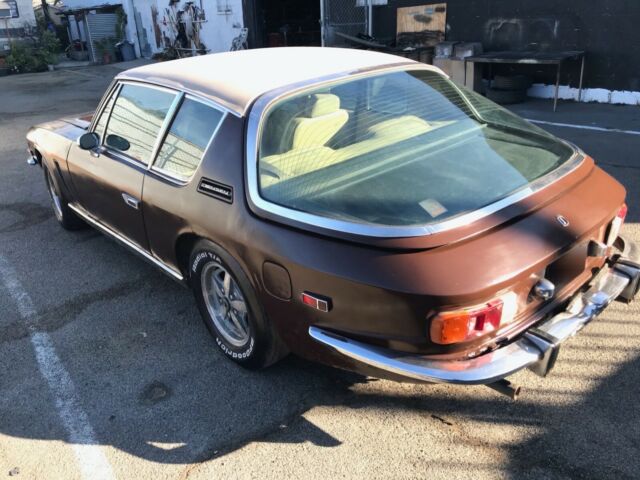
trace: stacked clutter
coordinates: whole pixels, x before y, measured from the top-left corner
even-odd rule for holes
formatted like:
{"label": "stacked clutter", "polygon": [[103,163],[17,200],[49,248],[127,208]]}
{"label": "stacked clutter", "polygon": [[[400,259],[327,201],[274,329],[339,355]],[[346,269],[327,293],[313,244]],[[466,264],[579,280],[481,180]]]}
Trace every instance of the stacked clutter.
{"label": "stacked clutter", "polygon": [[526,100],[527,96],[527,90],[531,87],[532,81],[530,77],[525,75],[512,75],[508,76],[500,75],[496,75],[491,82],[490,87],[486,91],[487,98],[499,104],[509,104],[520,103]]}
{"label": "stacked clutter", "polygon": [[434,65],[442,70],[455,82],[477,92],[481,92],[482,88],[481,69],[472,62],[466,63],[466,74],[464,59],[482,53],[482,44],[478,42],[463,42],[445,41],[436,45],[435,50]]}

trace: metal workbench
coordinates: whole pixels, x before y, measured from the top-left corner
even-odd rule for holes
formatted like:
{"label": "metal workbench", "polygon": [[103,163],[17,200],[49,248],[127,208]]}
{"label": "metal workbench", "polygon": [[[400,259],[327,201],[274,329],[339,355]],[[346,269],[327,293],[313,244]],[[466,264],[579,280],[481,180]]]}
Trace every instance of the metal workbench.
{"label": "metal workbench", "polygon": [[579,51],[540,52],[530,51],[524,51],[520,52],[512,51],[505,51],[501,52],[491,52],[465,58],[465,85],[466,83],[466,62],[497,64],[521,64],[544,65],[556,65],[557,69],[554,99],[554,112],[556,111],[558,98],[561,69],[562,65],[568,61],[581,61],[579,84],[578,102],[581,100],[585,62],[585,51]]}

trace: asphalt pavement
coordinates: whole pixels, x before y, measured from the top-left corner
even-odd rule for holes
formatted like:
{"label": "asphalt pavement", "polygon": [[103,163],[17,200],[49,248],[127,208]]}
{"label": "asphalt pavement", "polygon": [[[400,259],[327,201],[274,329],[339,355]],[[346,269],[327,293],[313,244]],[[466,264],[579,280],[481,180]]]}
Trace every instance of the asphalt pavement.
{"label": "asphalt pavement", "polygon": [[[0,78],[0,478],[37,479],[381,478],[640,479],[640,304],[615,304],[563,348],[556,370],[545,380],[523,371],[512,379],[523,386],[523,395],[516,403],[487,388],[402,384],[362,377],[290,357],[264,372],[246,372],[225,359],[216,349],[199,316],[191,293],[96,231],[66,232],[58,226],[51,211],[41,169],[27,166],[24,135],[31,124],[93,109],[113,76],[119,71],[118,65]],[[549,101],[533,101],[514,107],[519,113],[547,129],[578,144],[627,187],[630,210],[625,234],[640,243],[640,133],[640,108],[561,103],[555,115]]]}

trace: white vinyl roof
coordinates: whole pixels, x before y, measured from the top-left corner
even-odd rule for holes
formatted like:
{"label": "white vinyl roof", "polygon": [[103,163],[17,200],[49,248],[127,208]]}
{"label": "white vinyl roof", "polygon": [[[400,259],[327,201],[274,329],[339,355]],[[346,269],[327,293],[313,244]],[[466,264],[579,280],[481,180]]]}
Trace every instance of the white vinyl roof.
{"label": "white vinyl roof", "polygon": [[118,79],[146,81],[183,90],[203,96],[219,103],[239,115],[244,115],[255,100],[265,93],[285,86],[317,79],[330,75],[354,73],[379,67],[415,63],[405,58],[378,52],[350,49],[310,47],[284,47],[247,50],[206,55],[152,64],[128,70],[119,75]]}

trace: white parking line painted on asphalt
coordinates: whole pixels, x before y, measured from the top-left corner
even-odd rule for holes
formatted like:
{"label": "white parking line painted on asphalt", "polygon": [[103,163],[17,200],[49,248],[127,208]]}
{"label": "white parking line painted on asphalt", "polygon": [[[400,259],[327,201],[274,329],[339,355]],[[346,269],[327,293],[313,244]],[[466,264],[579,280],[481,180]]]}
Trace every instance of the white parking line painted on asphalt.
{"label": "white parking line painted on asphalt", "polygon": [[35,351],[35,355],[40,372],[45,379],[54,397],[56,409],[63,424],[67,431],[82,474],[82,478],[89,480],[110,480],[114,478],[110,464],[97,443],[94,431],[89,422],[86,412],[82,409],[76,389],[70,376],[56,353],[51,337],[47,333],[38,331],[37,321],[38,315],[32,300],[28,293],[22,286],[13,267],[4,257],[0,256],[0,275],[2,282],[15,302],[22,319],[30,332],[30,339]]}
{"label": "white parking line painted on asphalt", "polygon": [[561,127],[580,129],[596,131],[608,133],[618,133],[634,135],[640,135],[640,131],[627,130],[611,128],[583,125],[562,123],[531,119],[525,119],[532,123],[554,126]]}

